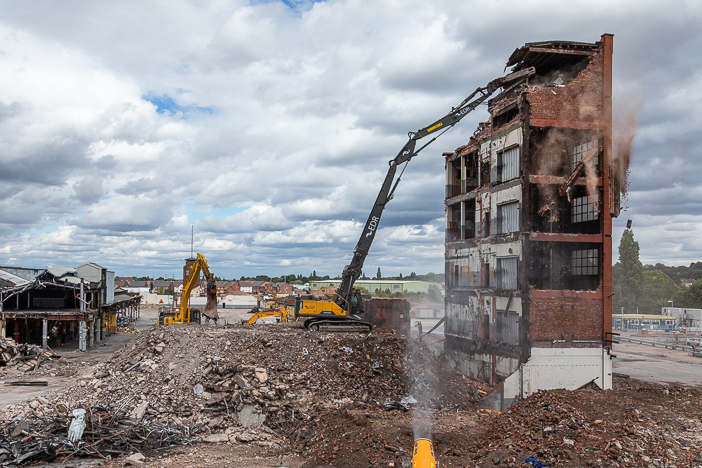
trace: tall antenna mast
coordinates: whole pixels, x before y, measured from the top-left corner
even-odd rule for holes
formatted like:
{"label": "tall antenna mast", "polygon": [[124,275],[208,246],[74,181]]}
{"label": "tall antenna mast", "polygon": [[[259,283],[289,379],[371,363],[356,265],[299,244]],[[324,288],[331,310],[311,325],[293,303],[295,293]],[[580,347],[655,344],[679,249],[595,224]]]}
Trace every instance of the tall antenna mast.
{"label": "tall antenna mast", "polygon": [[195,224],[191,225],[191,258],[193,258],[194,252],[194,225]]}

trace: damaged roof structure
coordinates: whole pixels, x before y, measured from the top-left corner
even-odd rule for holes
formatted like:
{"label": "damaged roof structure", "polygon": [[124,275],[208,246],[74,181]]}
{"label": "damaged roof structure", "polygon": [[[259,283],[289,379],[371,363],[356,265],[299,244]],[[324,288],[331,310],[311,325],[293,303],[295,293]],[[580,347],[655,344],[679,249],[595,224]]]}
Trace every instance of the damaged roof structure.
{"label": "damaged roof structure", "polygon": [[[80,335],[78,328],[86,330],[83,339],[87,337],[89,327],[91,341],[99,341],[108,334],[116,331],[118,316],[133,315],[134,309],[138,308],[140,297],[123,296],[114,298],[114,273],[95,263],[87,263],[74,268],[55,266],[43,270],[0,266],[0,335],[1,339],[10,338],[16,343],[26,343],[47,346],[48,331],[56,326],[56,338],[60,330],[64,341],[68,339],[74,339]],[[53,344],[58,345],[58,337]]]}
{"label": "damaged roof structure", "polygon": [[487,104],[491,119],[480,124],[467,144],[446,154],[446,232],[445,255],[446,293],[446,358],[451,366],[472,377],[500,386],[495,396],[495,408],[502,409],[539,389],[576,388],[589,384],[611,389],[611,232],[611,218],[618,216],[620,193],[625,185],[626,163],[612,158],[612,67],[613,35],[606,34],[596,43],[553,41],[529,43],[515,50],[506,63],[514,72],[533,68],[532,77],[506,87]]}

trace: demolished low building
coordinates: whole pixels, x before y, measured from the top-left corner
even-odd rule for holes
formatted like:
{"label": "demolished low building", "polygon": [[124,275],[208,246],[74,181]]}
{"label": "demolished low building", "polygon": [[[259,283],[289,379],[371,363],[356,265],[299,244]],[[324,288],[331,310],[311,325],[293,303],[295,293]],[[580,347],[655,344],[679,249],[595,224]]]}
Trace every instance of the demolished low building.
{"label": "demolished low building", "polygon": [[501,383],[497,407],[506,408],[514,401],[541,389],[576,388],[591,382],[601,388],[611,388],[611,267],[612,263],[611,220],[618,215],[622,175],[626,170],[612,156],[612,35],[606,34],[596,43],[555,41],[529,43],[513,52],[506,65],[516,72],[533,66],[536,74],[526,81],[507,87],[489,103],[490,121],[480,124],[468,144],[446,155],[446,232],[445,255],[446,293],[446,358],[450,365],[469,376],[495,384]]}
{"label": "demolished low building", "polygon": [[94,263],[87,263],[76,268],[52,267],[42,270],[13,267],[0,267],[0,338],[11,338],[16,343],[57,346],[72,340],[79,340],[79,349],[85,350],[111,333],[115,332],[119,322],[138,317],[139,297],[122,296],[114,298],[114,273]]}

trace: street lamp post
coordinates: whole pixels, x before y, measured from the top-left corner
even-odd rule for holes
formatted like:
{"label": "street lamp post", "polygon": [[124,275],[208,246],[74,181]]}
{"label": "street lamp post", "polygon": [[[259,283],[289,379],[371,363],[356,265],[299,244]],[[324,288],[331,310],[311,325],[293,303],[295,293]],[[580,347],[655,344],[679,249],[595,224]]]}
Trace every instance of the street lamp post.
{"label": "street lamp post", "polygon": [[622,316],[621,323],[621,329],[623,333],[625,327],[624,316],[624,307],[621,307],[621,318]]}

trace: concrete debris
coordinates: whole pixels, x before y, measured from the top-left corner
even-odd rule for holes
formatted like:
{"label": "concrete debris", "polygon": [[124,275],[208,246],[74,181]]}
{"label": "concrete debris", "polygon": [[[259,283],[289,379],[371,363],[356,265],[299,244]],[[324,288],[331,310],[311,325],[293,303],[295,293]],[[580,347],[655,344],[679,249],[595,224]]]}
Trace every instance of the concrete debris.
{"label": "concrete debris", "polygon": [[43,350],[40,346],[25,343],[17,344],[12,338],[6,337],[0,337],[0,365],[6,368],[10,368],[14,367],[18,373],[22,373],[34,371],[44,364],[52,362],[58,362],[60,358],[56,353],[49,348]]}
{"label": "concrete debris", "polygon": [[[69,415],[77,408],[102,408],[106,418],[113,420],[115,415],[129,427],[136,428],[154,425],[178,432],[181,443],[199,440],[212,443],[246,444],[259,447],[280,448],[292,437],[298,435],[303,424],[338,406],[358,403],[376,407],[385,401],[398,401],[409,394],[408,380],[419,381],[430,378],[435,388],[428,394],[437,404],[448,409],[471,409],[477,401],[466,396],[468,387],[490,390],[485,384],[474,382],[450,369],[427,350],[425,362],[410,362],[405,351],[407,341],[391,330],[375,329],[372,335],[313,333],[297,327],[278,324],[254,329],[239,326],[209,327],[176,326],[155,329],[139,335],[108,361],[93,366],[92,371],[77,375],[75,385],[53,394],[42,402],[35,400],[5,407],[0,413],[0,419],[9,420],[30,413],[43,420],[61,419],[66,434]],[[434,368],[431,377],[427,372],[429,360]],[[85,414],[89,425],[96,415]],[[84,432],[91,433],[90,425]]]}

